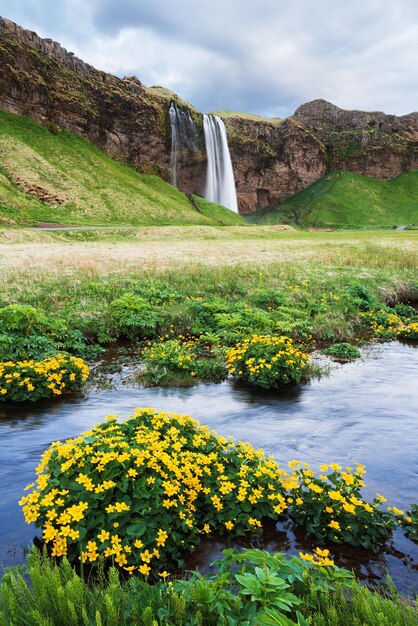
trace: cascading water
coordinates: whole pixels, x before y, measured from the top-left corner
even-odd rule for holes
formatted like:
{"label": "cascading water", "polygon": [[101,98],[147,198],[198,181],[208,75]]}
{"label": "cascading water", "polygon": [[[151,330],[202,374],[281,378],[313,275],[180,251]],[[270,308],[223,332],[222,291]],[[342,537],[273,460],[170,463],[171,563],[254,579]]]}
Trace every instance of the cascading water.
{"label": "cascading water", "polygon": [[169,110],[170,123],[171,129],[171,149],[170,162],[172,177],[172,184],[177,187],[177,172],[178,150],[178,132],[179,128],[177,107],[176,107],[174,102],[171,102]]}
{"label": "cascading water", "polygon": [[177,187],[178,177],[178,168],[183,157],[188,153],[196,154],[198,151],[197,135],[195,126],[189,110],[178,106],[173,100],[169,109],[169,113],[171,132],[171,149],[170,162],[172,177],[172,184]]}
{"label": "cascading water", "polygon": [[224,123],[218,116],[208,115],[204,115],[203,119],[207,158],[207,177],[205,193],[205,198],[222,205],[237,213],[238,213],[238,208],[236,191],[233,170],[228,146],[226,130]]}

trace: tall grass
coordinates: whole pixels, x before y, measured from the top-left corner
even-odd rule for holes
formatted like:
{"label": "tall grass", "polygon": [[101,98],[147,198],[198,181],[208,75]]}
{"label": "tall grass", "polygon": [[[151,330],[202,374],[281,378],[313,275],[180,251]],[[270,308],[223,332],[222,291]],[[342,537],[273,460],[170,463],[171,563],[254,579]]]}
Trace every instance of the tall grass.
{"label": "tall grass", "polygon": [[[123,582],[115,570],[110,570],[106,577],[102,570],[94,580],[85,583],[64,558],[59,566],[35,551],[29,555],[25,571],[10,570],[5,574],[0,585],[0,626],[130,626],[134,624],[146,626],[229,626],[265,624],[288,626],[296,623],[283,614],[280,621],[275,614],[275,619],[259,621],[257,617],[242,620],[239,613],[251,614],[251,598],[235,590],[236,596],[229,590],[224,574],[213,577],[203,577],[196,574],[185,580],[149,585],[146,581],[135,578]],[[399,598],[393,588],[391,600],[354,583],[350,589],[337,587],[335,591],[321,591],[306,577],[305,584],[294,589],[299,599],[299,623],[314,626],[415,626],[418,622],[418,611],[415,605]],[[269,591],[269,606],[274,607],[275,596]],[[249,565],[246,570],[250,575],[254,570]],[[281,590],[278,586],[277,599],[281,598]]]}

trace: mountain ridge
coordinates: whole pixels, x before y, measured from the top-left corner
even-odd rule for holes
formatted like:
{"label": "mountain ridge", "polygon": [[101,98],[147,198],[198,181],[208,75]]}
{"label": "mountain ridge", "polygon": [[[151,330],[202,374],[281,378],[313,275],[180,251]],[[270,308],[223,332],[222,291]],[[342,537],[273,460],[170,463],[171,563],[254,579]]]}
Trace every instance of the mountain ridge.
{"label": "mountain ridge", "polygon": [[[199,144],[197,153],[182,152],[179,165],[178,181],[180,190],[203,195],[205,181],[206,161],[201,115],[195,108],[162,87],[145,87],[137,77],[120,78],[99,70],[81,60],[51,39],[44,39],[4,18],[0,18],[0,108],[31,117],[51,129],[62,127],[83,136],[112,157],[130,162],[140,172],[158,175],[167,181],[171,180],[170,161],[170,129],[168,110],[171,98],[190,112],[198,132]],[[360,174],[384,179],[393,178],[406,171],[418,169],[418,112],[399,117],[377,112],[347,111],[323,100],[315,100],[299,107],[292,116],[281,121],[264,119],[248,114],[224,115],[241,213],[252,213],[258,208],[279,204],[334,169],[346,169]]]}

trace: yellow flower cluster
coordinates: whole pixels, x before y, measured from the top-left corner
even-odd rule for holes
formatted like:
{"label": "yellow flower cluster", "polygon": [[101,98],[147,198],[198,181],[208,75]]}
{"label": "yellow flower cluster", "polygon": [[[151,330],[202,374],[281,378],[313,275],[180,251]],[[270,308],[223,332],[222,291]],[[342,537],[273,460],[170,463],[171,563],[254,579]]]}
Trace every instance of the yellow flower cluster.
{"label": "yellow flower cluster", "polygon": [[165,361],[184,369],[188,369],[195,356],[193,351],[195,347],[195,341],[187,341],[179,342],[183,338],[182,334],[175,339],[165,340],[170,336],[167,335],[160,338],[160,343],[156,342],[154,344],[148,342],[149,347],[143,351],[143,357],[151,361]]}
{"label": "yellow flower cluster", "polygon": [[400,317],[394,313],[391,313],[382,309],[375,311],[368,311],[364,313],[360,313],[360,316],[366,319],[372,331],[378,336],[397,335],[403,331],[405,325]]}
{"label": "yellow flower cluster", "polygon": [[398,333],[398,335],[405,339],[418,339],[418,322],[411,322],[411,323],[404,326]]}
{"label": "yellow flower cluster", "polygon": [[300,558],[316,566],[321,567],[329,567],[334,565],[334,561],[329,558],[330,552],[328,549],[322,549],[318,547],[314,549],[314,554],[300,552],[299,555]]}
{"label": "yellow flower cluster", "polygon": [[280,468],[276,461],[248,444],[221,437],[189,416],[137,408],[135,414],[122,423],[113,416],[77,438],[63,442],[54,442],[44,454],[38,468],[36,485],[29,485],[27,489],[32,491],[21,500],[26,521],[43,527],[43,537],[54,556],[67,555],[69,559],[96,564],[101,555],[129,573],[160,575],[176,562],[181,562],[183,551],[195,549],[202,535],[227,530],[239,534],[261,530],[263,518],[279,519],[285,512],[297,520],[298,511],[303,511],[306,518],[321,505],[323,522],[321,533],[329,527],[331,535],[347,526],[346,515],[350,517],[358,510],[376,510],[349,491],[362,485],[363,466],[358,464],[355,470],[334,464],[321,466],[321,471],[332,473],[318,478],[308,465],[293,461],[289,463],[290,472]]}
{"label": "yellow flower cluster", "polygon": [[287,383],[300,380],[301,373],[307,366],[309,362],[309,355],[303,352],[295,346],[292,339],[286,336],[264,335],[254,335],[226,351],[226,362],[229,373],[265,387],[271,387],[278,383]]}
{"label": "yellow flower cluster", "polygon": [[361,489],[365,484],[363,478],[365,471],[364,465],[355,462],[355,468],[347,466],[345,470],[338,464],[334,463],[320,465],[320,476],[307,468],[309,464],[293,461],[288,464],[298,474],[299,484],[293,493],[297,497],[293,506],[292,514],[295,521],[308,527],[309,531],[322,539],[326,537],[332,541],[341,542],[347,542],[353,545],[361,545],[367,548],[374,547],[386,539],[394,527],[394,515],[381,510],[381,504],[387,500],[377,493],[372,503],[364,501],[360,496]]}
{"label": "yellow flower cluster", "polygon": [[[249,445],[221,437],[189,417],[146,409],[137,409],[134,416],[120,424],[114,416],[76,439],[54,443],[43,456],[35,489],[21,500],[26,520],[43,526],[43,538],[57,557],[61,555],[95,564],[100,555],[115,561],[117,565],[130,573],[137,571],[145,575],[172,564],[185,548],[192,549],[198,542],[200,536],[220,529],[241,532],[261,528],[261,518],[267,515],[276,518],[288,507],[284,496],[285,486],[292,478],[275,461]],[[65,490],[53,486],[52,474],[67,486]]]}
{"label": "yellow flower cluster", "polygon": [[35,400],[41,397],[57,396],[62,394],[64,390],[70,390],[78,387],[89,377],[89,369],[86,363],[80,358],[59,353],[55,356],[38,361],[30,360],[12,362],[14,361],[0,362],[0,400],[18,401],[25,400]]}

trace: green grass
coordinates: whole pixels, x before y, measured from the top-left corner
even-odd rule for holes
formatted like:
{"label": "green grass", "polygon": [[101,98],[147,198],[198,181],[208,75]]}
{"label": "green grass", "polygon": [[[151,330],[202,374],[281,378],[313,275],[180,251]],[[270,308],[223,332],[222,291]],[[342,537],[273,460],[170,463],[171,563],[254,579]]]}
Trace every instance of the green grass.
{"label": "green grass", "polygon": [[84,139],[62,129],[56,135],[28,118],[0,111],[0,223],[8,224],[13,223],[30,225],[40,221],[87,225],[148,225],[219,224],[230,225],[244,223],[241,217],[225,208],[196,197],[201,212],[196,210],[185,195],[157,176],[139,174],[129,165],[113,160]]}
{"label": "green grass", "polygon": [[239,112],[228,110],[219,110],[209,113],[212,115],[216,115],[222,118],[241,119],[259,122],[267,122],[273,125],[278,126],[285,121],[281,118],[265,118],[256,114],[252,114],[243,112]]}
{"label": "green grass", "polygon": [[383,226],[410,226],[418,223],[418,171],[412,171],[401,175],[394,179],[385,181],[363,176],[349,171],[340,171],[330,173],[286,201],[279,206],[259,212],[256,221],[266,224],[285,223],[295,223],[304,227],[312,227]]}
{"label": "green grass", "polygon": [[[358,336],[358,318],[343,296],[346,286],[357,280],[373,293],[379,302],[416,301],[417,232],[376,231],[370,232],[279,232],[276,227],[244,228],[172,227],[140,229],[121,233],[123,238],[117,239],[117,231],[98,231],[101,240],[85,240],[98,232],[30,232],[32,239],[26,239],[28,231],[9,229],[2,238],[16,234],[16,239],[0,245],[0,260],[2,275],[1,307],[15,303],[31,305],[40,310],[68,320],[72,328],[78,328],[88,337],[94,338],[105,323],[107,308],[111,302],[127,293],[148,296],[146,292],[151,284],[155,290],[176,294],[169,302],[163,301],[165,325],[172,323],[179,332],[191,331],[195,315],[190,298],[218,296],[229,301],[233,309],[244,304],[254,307],[254,297],[261,289],[283,292],[287,302],[289,331],[296,337],[305,322],[312,326],[312,333],[319,342],[353,342]],[[330,290],[340,299],[336,300],[329,295]]]}
{"label": "green grass", "polygon": [[[356,583],[342,581],[332,584],[326,583],[325,575],[306,570],[304,580],[297,575],[291,585],[282,566],[274,566],[274,554],[269,558],[263,568],[256,568],[252,561],[237,571],[204,576],[194,573],[183,579],[176,579],[151,585],[146,581],[134,576],[127,581],[122,581],[115,570],[110,570],[107,577],[103,573],[87,583],[74,571],[65,559],[58,565],[34,552],[29,555],[27,565],[21,574],[16,567],[6,572],[0,585],[0,624],[10,626],[74,626],[81,624],[96,626],[127,626],[133,624],[148,626],[229,626],[265,624],[288,626],[306,625],[317,626],[415,626],[418,619],[418,611],[415,604],[398,597],[395,590],[391,589],[391,600]],[[263,557],[263,553],[252,549],[257,561]]]}

